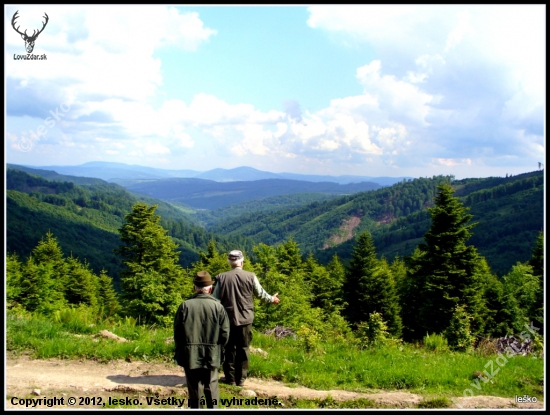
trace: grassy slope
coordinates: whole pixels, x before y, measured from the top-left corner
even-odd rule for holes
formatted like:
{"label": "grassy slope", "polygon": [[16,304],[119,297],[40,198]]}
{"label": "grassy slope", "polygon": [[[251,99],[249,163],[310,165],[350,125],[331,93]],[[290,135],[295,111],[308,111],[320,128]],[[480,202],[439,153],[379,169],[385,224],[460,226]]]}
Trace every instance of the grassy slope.
{"label": "grassy slope", "polygon": [[[407,344],[381,348],[360,349],[350,343],[336,341],[321,343],[312,352],[305,352],[301,340],[289,338],[277,340],[273,337],[255,332],[253,345],[267,351],[268,357],[251,354],[251,376],[297,384],[319,390],[338,389],[360,392],[371,392],[378,389],[407,391],[425,395],[447,397],[462,396],[464,390],[475,388],[477,395],[490,395],[508,397],[525,394],[541,398],[543,394],[544,359],[518,356],[506,359],[493,354],[461,353],[445,351],[433,352],[419,346]],[[90,327],[93,318],[82,313],[66,311],[58,316],[58,324],[43,317],[9,312],[7,318],[7,352],[14,353],[29,351],[35,358],[93,358],[97,360],[125,359],[142,360],[160,359],[164,361],[172,361],[173,345],[166,342],[173,334],[170,328],[145,327],[135,326],[131,320],[117,324],[104,322]],[[125,344],[109,340],[93,341],[92,335],[105,328],[131,341]],[[475,372],[481,372],[488,370],[494,375],[490,382],[476,381]]]}

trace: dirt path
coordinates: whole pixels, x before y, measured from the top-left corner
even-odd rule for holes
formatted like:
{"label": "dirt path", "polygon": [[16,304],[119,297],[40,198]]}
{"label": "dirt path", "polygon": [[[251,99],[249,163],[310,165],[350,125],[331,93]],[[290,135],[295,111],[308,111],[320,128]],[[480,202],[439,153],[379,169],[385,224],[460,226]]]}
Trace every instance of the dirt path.
{"label": "dirt path", "polygon": [[[5,408],[10,409],[27,409],[21,399],[37,398],[63,398],[64,405],[52,407],[54,409],[97,408],[98,397],[104,403],[113,398],[123,399],[128,398],[144,408],[160,409],[149,402],[155,395],[158,399],[175,398],[185,398],[187,394],[185,375],[181,369],[173,364],[117,361],[102,363],[90,360],[61,360],[57,359],[37,360],[22,357],[8,357],[6,363],[6,395]],[[338,390],[320,391],[302,387],[289,388],[280,382],[250,378],[244,388],[233,388],[237,398],[256,396],[260,398],[276,398],[281,402],[292,397],[306,399],[325,398],[330,395],[334,400],[351,400],[361,398],[366,398],[374,401],[382,407],[407,408],[415,407],[424,400],[422,396],[406,392],[358,393]],[[460,397],[455,400],[455,407],[472,408],[544,408],[543,402],[525,404],[514,403],[513,399],[485,396],[477,396],[469,398]],[[178,402],[166,400],[163,408],[178,407]],[[78,399],[75,406],[66,405],[70,396]],[[44,401],[36,408],[47,408]],[[91,398],[96,398],[96,405],[92,402]],[[38,391],[40,395],[32,395]]]}

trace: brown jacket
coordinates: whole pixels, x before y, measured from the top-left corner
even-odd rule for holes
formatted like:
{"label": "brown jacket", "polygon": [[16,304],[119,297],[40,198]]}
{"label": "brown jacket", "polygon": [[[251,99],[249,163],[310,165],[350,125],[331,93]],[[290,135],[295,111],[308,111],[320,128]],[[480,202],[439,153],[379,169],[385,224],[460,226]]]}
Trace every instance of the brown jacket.
{"label": "brown jacket", "polygon": [[230,271],[218,274],[216,278],[216,287],[215,291],[222,304],[227,312],[231,325],[238,326],[252,324],[254,317],[254,284],[255,274],[238,268],[235,268]]}

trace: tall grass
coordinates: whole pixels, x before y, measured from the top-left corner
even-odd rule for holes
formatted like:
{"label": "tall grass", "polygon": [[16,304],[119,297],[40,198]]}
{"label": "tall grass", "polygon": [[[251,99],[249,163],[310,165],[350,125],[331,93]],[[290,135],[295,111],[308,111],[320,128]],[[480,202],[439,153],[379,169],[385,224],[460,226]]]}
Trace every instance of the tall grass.
{"label": "tall grass", "polygon": [[[308,353],[296,346],[296,342],[289,339],[278,340],[265,336],[256,336],[255,345],[269,352],[269,356],[265,358],[253,354],[251,358],[251,376],[273,378],[292,383],[297,383],[315,389],[340,389],[367,392],[379,389],[406,390],[419,393],[446,394],[450,396],[463,395],[465,389],[472,389],[476,395],[493,395],[507,397],[523,394],[540,397],[543,392],[543,359],[520,356],[510,357],[502,367],[496,363],[497,355],[483,356],[465,353],[439,350],[431,351],[424,347],[405,344],[398,346],[360,350],[343,343],[324,343],[318,353]],[[478,378],[475,374],[487,370],[494,376],[486,382]]]}
{"label": "tall grass", "polygon": [[[7,312],[7,350],[12,352],[29,351],[37,358],[86,358],[100,360],[127,359],[145,360],[160,359],[166,361],[172,361],[173,351],[172,334],[169,329],[153,327],[139,326],[131,319],[112,320],[90,323],[86,312],[74,310],[62,312],[53,316],[53,320],[37,314]],[[103,337],[98,334],[103,330],[107,330],[129,341],[121,342]]]}

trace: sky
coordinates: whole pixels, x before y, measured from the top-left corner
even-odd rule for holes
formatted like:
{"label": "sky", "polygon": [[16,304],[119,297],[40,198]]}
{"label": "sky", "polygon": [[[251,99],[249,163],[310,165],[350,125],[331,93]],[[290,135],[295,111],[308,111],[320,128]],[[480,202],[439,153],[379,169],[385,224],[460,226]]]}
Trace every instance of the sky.
{"label": "sky", "polygon": [[[77,165],[93,161],[107,161],[170,169],[206,170],[247,166],[267,171],[309,174],[428,177],[443,174],[463,178],[513,175],[537,170],[545,161],[546,5],[411,5],[217,6],[5,5],[5,115],[5,162],[30,166]],[[32,60],[23,59],[28,54],[21,33],[29,35],[42,28],[47,16],[48,22],[35,41]]]}

